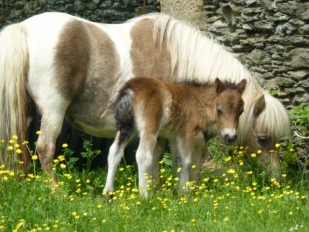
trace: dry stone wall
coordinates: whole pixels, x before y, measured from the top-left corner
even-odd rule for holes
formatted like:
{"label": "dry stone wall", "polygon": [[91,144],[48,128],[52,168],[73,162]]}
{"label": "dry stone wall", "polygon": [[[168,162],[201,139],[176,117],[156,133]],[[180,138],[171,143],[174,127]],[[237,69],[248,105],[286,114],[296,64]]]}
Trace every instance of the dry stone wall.
{"label": "dry stone wall", "polygon": [[210,34],[221,43],[225,45],[228,50],[235,54],[259,81],[261,85],[266,88],[283,102],[287,109],[289,109],[303,102],[309,104],[309,1],[263,0],[231,0],[227,1],[209,0],[204,0],[204,7],[207,18],[205,27],[203,29]]}
{"label": "dry stone wall", "polygon": [[[159,11],[159,3],[154,0],[130,0],[38,0],[34,1],[24,0],[0,0],[0,28],[9,24],[19,22],[32,16],[40,13],[54,11],[69,13],[69,14],[81,17],[91,21],[106,23],[117,23],[122,22],[137,15],[155,11]],[[145,3],[146,7],[143,7]]]}

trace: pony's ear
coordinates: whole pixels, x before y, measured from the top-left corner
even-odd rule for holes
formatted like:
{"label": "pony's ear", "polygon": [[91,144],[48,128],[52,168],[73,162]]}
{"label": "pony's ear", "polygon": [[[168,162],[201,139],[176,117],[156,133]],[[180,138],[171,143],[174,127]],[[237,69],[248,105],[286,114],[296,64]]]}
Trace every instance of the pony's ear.
{"label": "pony's ear", "polygon": [[262,95],[262,96],[258,98],[254,106],[253,113],[255,117],[257,117],[262,113],[266,106],[264,95]]}
{"label": "pony's ear", "polygon": [[243,79],[243,80],[239,82],[236,86],[237,90],[242,94],[246,87],[247,83],[246,79]]}
{"label": "pony's ear", "polygon": [[222,82],[221,82],[219,78],[216,78],[215,83],[215,87],[217,95],[219,94],[224,90],[224,86]]}

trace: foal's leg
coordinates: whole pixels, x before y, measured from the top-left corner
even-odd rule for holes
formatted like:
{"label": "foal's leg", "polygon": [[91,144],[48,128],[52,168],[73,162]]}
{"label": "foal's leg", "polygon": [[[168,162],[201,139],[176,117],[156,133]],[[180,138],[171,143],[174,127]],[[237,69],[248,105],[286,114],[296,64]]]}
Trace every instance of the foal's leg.
{"label": "foal's leg", "polygon": [[157,140],[157,141],[153,154],[152,174],[153,180],[155,185],[157,189],[161,188],[160,169],[160,161],[163,158],[166,146],[166,139],[159,137]]}
{"label": "foal's leg", "polygon": [[120,136],[120,132],[118,131],[116,135],[115,139],[109,150],[108,159],[108,171],[107,175],[106,182],[103,192],[106,198],[109,198],[112,193],[114,190],[114,182],[117,169],[120,162],[124,155],[124,151],[130,139],[126,139],[122,144],[119,144]]}
{"label": "foal's leg", "polygon": [[190,178],[190,174],[194,176],[195,176],[194,172],[192,170],[192,160],[196,161],[200,159],[196,158],[192,159],[194,148],[195,150],[196,135],[192,133],[187,133],[183,135],[178,137],[177,145],[180,159],[181,161],[181,168],[179,178],[179,185],[178,187],[180,192],[188,192],[190,189],[190,182],[189,184]]}
{"label": "foal's leg", "polygon": [[142,194],[147,198],[148,194],[147,189],[149,185],[153,180],[153,163],[154,161],[153,152],[155,148],[156,144],[157,137],[156,134],[150,133],[146,133],[142,132],[140,135],[140,140],[138,148],[136,154],[136,159],[138,167],[139,175],[139,188]]}
{"label": "foal's leg", "polygon": [[196,140],[193,153],[192,154],[192,165],[189,174],[189,180],[190,182],[194,182],[195,185],[198,185],[199,183],[201,168],[202,156],[206,145],[204,137],[202,133],[199,133],[196,139]]}

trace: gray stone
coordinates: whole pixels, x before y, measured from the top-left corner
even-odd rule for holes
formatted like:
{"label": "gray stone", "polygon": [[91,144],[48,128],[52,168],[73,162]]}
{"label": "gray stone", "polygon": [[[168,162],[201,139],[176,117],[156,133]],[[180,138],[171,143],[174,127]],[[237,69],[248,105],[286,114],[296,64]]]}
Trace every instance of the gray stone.
{"label": "gray stone", "polygon": [[272,30],[273,28],[274,23],[270,21],[256,21],[258,22],[254,22],[254,25],[256,29],[265,30]]}
{"label": "gray stone", "polygon": [[290,71],[289,70],[288,75],[295,80],[301,80],[308,77],[309,75],[309,70],[299,70],[297,71]]}
{"label": "gray stone", "polygon": [[295,83],[296,82],[288,78],[281,77],[277,77],[276,79],[275,77],[276,83],[279,85],[277,86],[286,87],[293,87]]}
{"label": "gray stone", "polygon": [[284,56],[286,59],[285,65],[289,66],[294,69],[300,69],[309,68],[309,51],[308,49],[300,48],[296,48],[294,49],[288,53],[285,53]]}
{"label": "gray stone", "polygon": [[300,29],[301,32],[305,34],[309,35],[309,24],[305,24],[307,25],[302,26]]}
{"label": "gray stone", "polygon": [[247,58],[251,60],[254,64],[266,64],[270,62],[271,60],[267,52],[260,50],[256,49],[251,52],[251,53],[247,55]]}

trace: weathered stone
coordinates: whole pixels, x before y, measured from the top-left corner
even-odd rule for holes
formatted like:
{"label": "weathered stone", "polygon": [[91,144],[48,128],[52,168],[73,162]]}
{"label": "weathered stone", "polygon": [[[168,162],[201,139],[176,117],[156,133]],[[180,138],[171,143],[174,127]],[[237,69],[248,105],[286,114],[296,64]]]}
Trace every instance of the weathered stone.
{"label": "weathered stone", "polygon": [[273,22],[269,21],[258,21],[253,23],[255,28],[257,29],[264,30],[272,30],[273,28]]}
{"label": "weathered stone", "polygon": [[254,67],[250,67],[250,71],[252,72],[265,73],[268,71],[264,69],[259,67],[253,66]]}
{"label": "weathered stone", "polygon": [[244,24],[242,27],[243,29],[248,30],[253,30],[254,28],[254,27],[248,24]]}
{"label": "weathered stone", "polygon": [[290,71],[289,70],[288,75],[290,75],[290,77],[296,80],[301,80],[309,76],[309,70],[300,70],[296,71]]}
{"label": "weathered stone", "polygon": [[296,30],[297,28],[290,23],[285,23],[283,24],[279,24],[276,28],[276,34],[278,34],[282,36],[285,36],[286,34],[290,34]]}
{"label": "weathered stone", "polygon": [[309,50],[307,49],[301,48],[298,48],[294,49],[288,53],[285,53],[284,56],[286,59],[285,65],[289,66],[294,69],[298,69],[309,68]]}
{"label": "weathered stone", "polygon": [[270,58],[267,52],[260,50],[254,49],[251,53],[247,55],[247,58],[251,60],[254,64],[265,64],[269,62],[270,62],[271,59]]}
{"label": "weathered stone", "polygon": [[275,77],[276,83],[277,81],[278,86],[285,87],[293,87],[295,83],[296,82],[288,78],[281,77],[277,77],[276,79]]}
{"label": "weathered stone", "polygon": [[300,29],[301,32],[305,34],[309,35],[309,24],[305,24],[307,25],[302,26]]}

